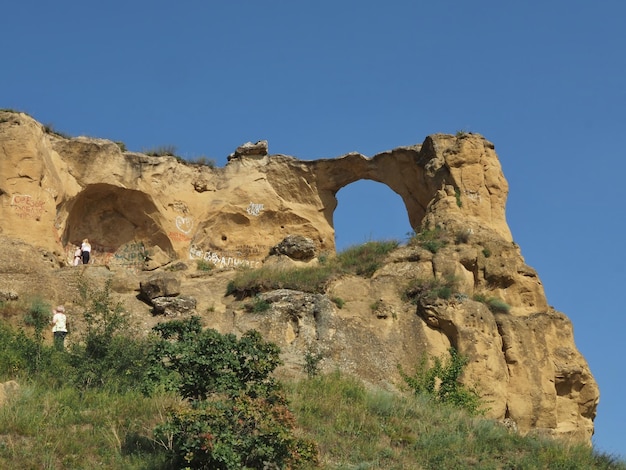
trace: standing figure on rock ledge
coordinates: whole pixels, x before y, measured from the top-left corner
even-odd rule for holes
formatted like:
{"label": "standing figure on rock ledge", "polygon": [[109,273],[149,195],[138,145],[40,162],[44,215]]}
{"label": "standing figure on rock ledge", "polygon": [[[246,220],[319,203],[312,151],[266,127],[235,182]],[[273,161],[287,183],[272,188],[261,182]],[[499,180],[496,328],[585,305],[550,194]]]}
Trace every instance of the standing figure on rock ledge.
{"label": "standing figure on rock ledge", "polygon": [[83,264],[88,264],[90,259],[91,246],[87,238],[85,238],[82,243],[81,247],[82,261]]}

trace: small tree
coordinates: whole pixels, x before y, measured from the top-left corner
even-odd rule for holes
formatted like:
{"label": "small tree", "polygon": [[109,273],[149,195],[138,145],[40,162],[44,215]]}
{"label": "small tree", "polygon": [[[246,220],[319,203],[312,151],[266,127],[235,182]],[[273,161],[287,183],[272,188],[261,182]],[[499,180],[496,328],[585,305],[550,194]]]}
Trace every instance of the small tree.
{"label": "small tree", "polygon": [[113,298],[111,292],[111,280],[106,280],[102,288],[91,286],[81,277],[78,282],[80,301],[83,308],[83,316],[85,328],[81,335],[82,341],[74,342],[71,349],[71,362],[75,369],[75,380],[79,386],[88,387],[108,385],[128,387],[139,386],[142,382],[145,371],[148,341],[134,338],[129,333],[129,322],[122,304]]}
{"label": "small tree", "polygon": [[259,333],[255,331],[246,332],[239,340],[232,334],[223,335],[212,329],[203,330],[198,316],[184,320],[175,320],[157,325],[154,330],[160,338],[155,342],[151,355],[149,378],[153,386],[161,384],[167,388],[177,390],[186,401],[170,412],[168,421],[157,427],[155,433],[156,440],[172,442],[173,462],[177,467],[224,469],[259,468],[292,468],[304,461],[315,461],[317,452],[314,444],[293,435],[294,418],[287,407],[287,403],[278,383],[270,375],[281,362],[277,345],[263,341]]}

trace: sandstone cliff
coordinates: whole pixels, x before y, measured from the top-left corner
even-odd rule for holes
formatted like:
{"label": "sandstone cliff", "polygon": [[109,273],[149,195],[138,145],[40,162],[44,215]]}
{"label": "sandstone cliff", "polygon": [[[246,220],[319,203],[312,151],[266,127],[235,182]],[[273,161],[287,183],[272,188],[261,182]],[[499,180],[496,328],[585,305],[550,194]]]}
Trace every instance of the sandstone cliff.
{"label": "sandstone cliff", "polygon": [[[286,373],[298,374],[307,350],[320,352],[324,369],[350,371],[371,382],[391,387],[399,385],[398,363],[409,370],[423,353],[442,355],[451,344],[471,359],[463,381],[476,385],[489,404],[488,417],[514,420],[522,433],[534,430],[590,442],[599,393],[586,361],[576,349],[570,319],[548,305],[538,274],[525,263],[518,246],[514,243],[504,215],[508,187],[492,144],[477,134],[428,136],[421,145],[399,148],[368,158],[358,153],[306,162],[289,156],[268,154],[265,143],[243,146],[232,155],[224,169],[186,163],[173,156],[156,157],[122,150],[112,141],[83,137],[68,139],[47,131],[41,124],[24,114],[0,111],[0,291],[23,297],[35,291],[72,309],[70,295],[77,269],[94,279],[113,278],[116,291],[145,330],[160,320],[136,295],[138,284],[182,259],[190,269],[168,273],[177,277],[181,293],[194,298],[195,312],[203,316],[206,324],[223,332],[242,332],[253,327],[282,347]],[[401,196],[415,231],[440,229],[451,241],[434,252],[416,244],[399,247],[370,279],[349,275],[333,281],[324,295],[282,290],[262,294],[272,309],[259,315],[245,310],[241,303],[223,293],[237,266],[259,266],[277,258],[268,253],[288,235],[300,235],[312,240],[316,254],[334,252],[333,214],[339,189],[362,178],[384,183]],[[398,287],[420,277],[453,278],[461,285],[455,298],[412,302],[403,300]],[[72,250],[86,237],[93,245],[93,265],[71,268]],[[505,311],[493,310],[475,298],[498,299],[511,307]],[[196,258],[221,268],[206,274],[193,270]],[[346,302],[341,310],[328,299],[335,297]]]}

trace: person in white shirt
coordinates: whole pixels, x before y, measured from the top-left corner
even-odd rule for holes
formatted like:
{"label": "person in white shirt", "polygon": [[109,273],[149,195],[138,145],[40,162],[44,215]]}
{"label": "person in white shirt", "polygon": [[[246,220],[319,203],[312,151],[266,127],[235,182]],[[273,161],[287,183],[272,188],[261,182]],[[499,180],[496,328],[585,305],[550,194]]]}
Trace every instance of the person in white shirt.
{"label": "person in white shirt", "polygon": [[65,310],[64,306],[60,305],[53,309],[53,315],[51,323],[53,325],[52,330],[54,338],[54,344],[57,350],[64,351],[64,341],[67,334],[67,318],[65,314]]}
{"label": "person in white shirt", "polygon": [[91,246],[87,238],[85,239],[84,239],[81,246],[82,260],[82,264],[89,264],[90,254],[91,250]]}

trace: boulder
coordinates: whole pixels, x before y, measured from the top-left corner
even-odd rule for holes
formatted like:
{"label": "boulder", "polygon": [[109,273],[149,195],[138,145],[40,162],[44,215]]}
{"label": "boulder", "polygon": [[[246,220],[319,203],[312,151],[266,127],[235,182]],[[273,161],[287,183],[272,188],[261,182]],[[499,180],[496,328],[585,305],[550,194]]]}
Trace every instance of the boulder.
{"label": "boulder", "polygon": [[180,295],[180,280],[173,275],[162,274],[158,274],[145,281],[140,283],[140,297],[147,302],[152,304],[154,299],[158,297],[174,297]]}
{"label": "boulder", "polygon": [[312,239],[299,235],[288,235],[278,244],[271,248],[270,253],[272,255],[285,255],[294,260],[307,261],[313,259],[316,254],[316,245]]}
{"label": "boulder", "polygon": [[177,297],[157,297],[152,299],[153,309],[153,314],[167,316],[175,317],[192,315],[195,311],[197,303],[194,297],[181,295]]}

